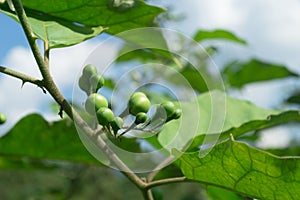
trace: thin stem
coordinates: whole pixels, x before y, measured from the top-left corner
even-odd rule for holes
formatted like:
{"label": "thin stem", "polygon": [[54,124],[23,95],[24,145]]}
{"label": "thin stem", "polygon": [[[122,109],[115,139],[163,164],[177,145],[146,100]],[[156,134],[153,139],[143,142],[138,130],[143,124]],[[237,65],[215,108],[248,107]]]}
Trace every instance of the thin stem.
{"label": "thin stem", "polygon": [[34,84],[40,87],[44,87],[43,81],[38,79],[22,73],[16,71],[2,66],[0,66],[0,72],[11,76],[19,79],[22,80],[23,84],[27,82]]}
{"label": "thin stem", "polygon": [[151,190],[150,189],[147,189],[142,191],[143,192],[143,196],[145,200],[154,200],[154,198]]}
{"label": "thin stem", "polygon": [[156,166],[148,176],[147,179],[148,182],[151,182],[160,170],[160,169],[164,167],[169,163],[175,158],[175,157],[171,155],[168,157],[163,161]]}
{"label": "thin stem", "polygon": [[154,187],[168,184],[172,183],[185,182],[192,181],[194,180],[190,180],[185,177],[176,177],[174,178],[170,178],[154,181],[151,182],[147,184],[146,188],[149,189]]}
{"label": "thin stem", "polygon": [[[79,115],[73,108],[65,99],[57,87],[52,78],[50,74],[49,68],[43,59],[36,43],[27,17],[21,2],[20,0],[13,0],[14,5],[19,19],[28,40],[33,53],[38,64],[39,68],[44,80],[45,87],[54,99],[77,125],[80,129],[90,136],[95,136],[94,132]],[[100,148],[104,151],[111,161],[117,165],[123,174],[137,186],[141,191],[147,185],[135,174],[127,167],[113,151],[109,148],[101,137],[97,137],[97,142]]]}

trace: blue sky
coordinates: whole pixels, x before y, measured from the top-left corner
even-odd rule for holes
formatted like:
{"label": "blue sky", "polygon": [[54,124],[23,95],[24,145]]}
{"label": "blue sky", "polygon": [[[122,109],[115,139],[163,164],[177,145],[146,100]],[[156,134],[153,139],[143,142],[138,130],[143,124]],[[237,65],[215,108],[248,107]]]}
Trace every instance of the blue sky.
{"label": "blue sky", "polygon": [[[174,1],[168,0],[162,1],[156,0],[152,0],[151,3],[167,7],[171,7],[174,13],[185,16],[184,20],[177,22],[173,22],[165,24],[169,28],[174,29],[191,36],[199,28],[212,30],[218,28],[226,29],[233,32],[244,39],[248,42],[248,46],[244,47],[224,42],[216,42],[215,44],[220,47],[220,55],[215,58],[216,63],[221,65],[235,58],[246,60],[251,57],[255,57],[264,60],[286,65],[291,70],[300,73],[300,1],[296,0],[267,0],[263,1],[259,0],[246,1],[234,0],[225,0],[221,1],[213,0],[196,0]],[[26,85],[20,90],[21,84],[18,80],[0,74],[0,105],[1,103],[0,111],[7,114],[9,122],[0,128],[0,134],[6,131],[21,117],[29,113],[36,112],[43,112],[45,116],[53,120],[56,116],[51,115],[49,110],[45,109],[52,101],[50,97],[46,95],[41,95],[41,91],[34,86],[30,85]],[[22,30],[18,24],[13,20],[3,14],[0,14],[0,24],[2,27],[0,34],[0,65],[11,66],[15,69],[32,75],[39,76],[38,72],[34,66],[34,60],[30,52]],[[101,38],[88,41],[76,46],[63,49],[54,50],[50,60],[53,65],[53,76],[64,93],[70,98],[72,93],[70,89],[76,79],[77,73],[86,58],[87,52],[91,51],[99,42]],[[263,107],[275,107],[279,102],[280,98],[270,98],[280,91],[291,92],[300,86],[299,81],[291,80],[267,83],[261,84],[252,84],[233,94],[241,98],[247,99]],[[71,74],[70,78],[66,79],[65,74]],[[12,109],[11,104],[14,105]],[[109,49],[113,48],[108,46]]]}
{"label": "blue sky", "polygon": [[16,46],[22,45],[23,46],[27,46],[27,42],[26,41],[23,33],[18,24],[12,19],[5,15],[1,13],[0,16],[0,23],[2,27],[2,31],[0,33],[1,40],[0,57],[0,61],[4,60],[3,59],[7,54],[10,49]]}

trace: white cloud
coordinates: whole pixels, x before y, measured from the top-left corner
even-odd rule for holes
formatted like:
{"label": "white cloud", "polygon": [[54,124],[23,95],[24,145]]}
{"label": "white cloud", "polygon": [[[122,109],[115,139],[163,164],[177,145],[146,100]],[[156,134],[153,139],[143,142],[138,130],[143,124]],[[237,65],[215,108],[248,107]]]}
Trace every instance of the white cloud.
{"label": "white cloud", "polygon": [[287,128],[283,127],[277,127],[275,128],[269,129],[262,131],[261,136],[257,143],[257,146],[261,148],[287,148],[290,143],[292,136],[291,138],[290,132]]}

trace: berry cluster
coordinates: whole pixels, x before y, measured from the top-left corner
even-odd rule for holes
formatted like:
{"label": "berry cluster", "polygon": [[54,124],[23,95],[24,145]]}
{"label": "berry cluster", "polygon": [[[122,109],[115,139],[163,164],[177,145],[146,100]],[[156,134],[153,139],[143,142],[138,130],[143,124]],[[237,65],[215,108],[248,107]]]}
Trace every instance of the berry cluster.
{"label": "berry cluster", "polygon": [[[99,75],[96,68],[93,65],[89,64],[84,67],[78,83],[81,90],[83,90],[88,96],[85,102],[85,110],[91,115],[96,117],[98,122],[107,132],[111,133],[111,129],[113,132],[113,134],[116,138],[119,130],[124,129],[123,133],[120,133],[118,137],[120,137],[137,126],[138,125],[143,124],[145,127],[151,123],[151,118],[148,117],[147,113],[151,107],[151,103],[147,96],[142,92],[136,92],[131,95],[129,100],[127,109],[129,112],[129,114],[135,117],[134,123],[130,127],[125,130],[123,126],[124,122],[123,118],[114,115],[113,111],[109,107],[107,99],[101,94],[97,93],[100,88],[103,87],[105,81],[103,77]],[[164,110],[166,118],[163,121],[163,123],[167,122],[171,120],[180,118],[181,114],[181,110],[175,106],[173,102],[168,101],[158,105]]]}

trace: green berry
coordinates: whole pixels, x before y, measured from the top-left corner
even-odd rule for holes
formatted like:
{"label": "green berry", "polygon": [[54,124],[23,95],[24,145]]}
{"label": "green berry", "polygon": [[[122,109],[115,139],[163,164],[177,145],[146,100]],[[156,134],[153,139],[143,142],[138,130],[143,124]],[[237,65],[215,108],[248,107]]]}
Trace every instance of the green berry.
{"label": "green berry", "polygon": [[6,120],[6,116],[2,113],[0,113],[0,125],[5,123],[7,119]]}
{"label": "green berry", "polygon": [[174,119],[179,119],[180,118],[182,114],[182,110],[178,108],[178,109],[175,110],[172,115],[168,117],[167,121],[173,120]]}
{"label": "green berry", "polygon": [[87,99],[85,103],[85,107],[86,111],[92,115],[94,115],[97,110],[103,107],[108,107],[108,102],[106,98],[102,95],[97,93],[92,93]]}
{"label": "green berry", "polygon": [[162,106],[166,112],[167,118],[168,118],[175,112],[176,108],[173,102],[169,101],[168,101],[166,102],[165,102],[161,104]]}
{"label": "green berry", "polygon": [[110,124],[113,130],[115,135],[117,134],[118,130],[120,130],[122,127],[124,123],[123,119],[119,117],[115,117],[114,119]]}
{"label": "green berry", "polygon": [[146,113],[142,112],[141,112],[136,115],[135,124],[140,124],[146,122],[147,118],[148,118]]}
{"label": "green berry", "polygon": [[129,109],[129,113],[133,115],[136,115],[141,112],[147,113],[150,108],[151,104],[149,100],[146,95],[140,92],[136,92],[138,93],[134,93],[130,98],[128,104]]}
{"label": "green berry", "polygon": [[148,97],[142,92],[136,92],[132,94],[131,97],[131,98],[140,97]]}
{"label": "green berry", "polygon": [[91,77],[95,74],[98,74],[96,67],[91,64],[86,65],[83,69],[83,73],[82,71],[83,76],[89,79]]}
{"label": "green berry", "polygon": [[96,91],[100,89],[102,87],[103,87],[105,80],[106,79],[102,78],[104,77],[98,74],[95,74],[91,76],[90,80],[90,84],[94,91]]}
{"label": "green berry", "polygon": [[83,76],[82,75],[79,79],[78,84],[80,89],[86,92],[89,92],[90,88],[90,83],[89,85],[88,79],[87,79]]}
{"label": "green berry", "polygon": [[114,114],[111,109],[110,109],[106,107],[101,107],[96,113],[99,124],[103,126],[106,126],[114,120]]}

